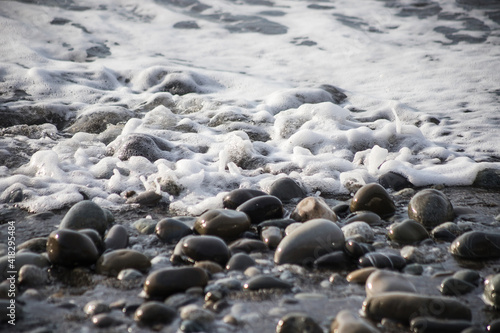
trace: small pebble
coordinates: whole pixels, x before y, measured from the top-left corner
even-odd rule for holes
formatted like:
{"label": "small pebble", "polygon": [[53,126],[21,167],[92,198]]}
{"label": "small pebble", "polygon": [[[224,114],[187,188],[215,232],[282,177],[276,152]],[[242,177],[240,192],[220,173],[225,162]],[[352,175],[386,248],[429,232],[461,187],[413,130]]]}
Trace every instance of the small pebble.
{"label": "small pebble", "polygon": [[308,197],[301,200],[297,205],[293,212],[291,213],[290,217],[295,220],[299,222],[303,222],[315,219],[325,219],[336,222],[338,219],[336,215],[333,211],[327,204],[323,198],[319,197]]}
{"label": "small pebble", "polygon": [[137,308],[134,315],[134,319],[139,325],[144,326],[168,325],[177,317],[177,312],[170,307],[160,302],[150,301],[143,304]]}
{"label": "small pebble", "polygon": [[351,212],[362,211],[369,211],[375,213],[381,217],[389,217],[395,214],[396,208],[394,202],[386,190],[380,185],[376,183],[371,183],[363,186],[357,191],[351,201],[350,208]]}
{"label": "small pebble", "polygon": [[453,207],[449,199],[440,191],[433,189],[425,189],[418,192],[413,196],[408,205],[408,216],[412,219],[420,223],[425,227],[431,229],[445,222],[453,221],[454,215]]}
{"label": "small pebble", "polygon": [[286,315],[280,319],[276,328],[276,333],[299,333],[297,332],[306,333],[323,333],[323,329],[309,316],[306,314],[293,312]]}

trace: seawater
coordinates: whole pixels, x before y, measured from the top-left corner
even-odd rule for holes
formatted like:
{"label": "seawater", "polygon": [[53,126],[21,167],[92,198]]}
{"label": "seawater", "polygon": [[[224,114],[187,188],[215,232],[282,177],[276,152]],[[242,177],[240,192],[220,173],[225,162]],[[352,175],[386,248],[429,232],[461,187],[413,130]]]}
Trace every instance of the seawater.
{"label": "seawater", "polygon": [[[44,0],[0,2],[0,116],[4,127],[0,141],[0,201],[6,199],[13,190],[22,189],[25,198],[19,205],[33,213],[65,207],[88,197],[104,207],[119,207],[126,202],[124,192],[154,190],[162,194],[175,214],[196,214],[221,205],[223,195],[236,187],[266,189],[279,177],[289,176],[298,181],[311,195],[350,194],[354,189],[392,170],[405,176],[415,185],[471,185],[480,169],[500,167],[500,5],[495,1],[447,1],[365,0],[354,1],[224,0],[157,0],[104,2],[91,0]],[[146,134],[167,142],[171,149],[152,159],[142,156],[120,158],[115,151],[133,134]],[[80,131],[73,123],[105,113],[120,116],[98,132]],[[24,124],[39,134],[30,135],[15,129]],[[346,95],[346,99],[336,98],[334,87]],[[5,163],[17,155],[19,163]]]}

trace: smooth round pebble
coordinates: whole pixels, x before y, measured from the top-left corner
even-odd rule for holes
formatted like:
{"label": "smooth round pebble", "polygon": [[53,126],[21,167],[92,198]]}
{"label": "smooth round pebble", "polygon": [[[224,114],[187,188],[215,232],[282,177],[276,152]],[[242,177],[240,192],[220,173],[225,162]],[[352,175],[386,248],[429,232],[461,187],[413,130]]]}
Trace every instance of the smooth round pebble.
{"label": "smooth round pebble", "polygon": [[442,320],[430,317],[418,317],[411,320],[410,324],[410,328],[412,332],[417,333],[433,333],[431,332],[450,333],[461,332],[466,329],[472,326],[473,324],[472,322],[465,320]]}
{"label": "smooth round pebble", "polygon": [[144,284],[144,291],[147,297],[153,299],[164,299],[172,294],[183,292],[192,287],[205,287],[208,282],[208,278],[207,273],[203,269],[196,267],[182,267],[178,268],[166,268],[155,271],[148,275]]}
{"label": "smooth round pebble", "polygon": [[108,217],[102,208],[92,201],[84,200],[73,205],[64,216],[59,227],[61,229],[69,229],[76,230],[88,228],[95,229],[102,236],[105,232],[108,226]]}
{"label": "smooth round pebble", "polygon": [[229,244],[229,248],[232,253],[240,253],[238,252],[250,253],[259,252],[259,253],[263,252],[267,252],[269,249],[268,247],[263,241],[254,239],[243,238],[235,241]]}
{"label": "smooth round pebble", "polygon": [[427,228],[431,229],[445,222],[453,221],[454,217],[453,207],[450,201],[445,194],[440,191],[433,189],[425,189],[418,192],[411,199],[408,205],[408,217],[420,223]]}
{"label": "smooth round pebble", "polygon": [[442,295],[449,296],[457,296],[466,294],[470,292],[477,287],[466,281],[453,277],[449,277],[444,279],[440,285],[439,289]]}
{"label": "smooth round pebble", "polygon": [[361,257],[367,253],[375,251],[375,249],[372,245],[363,243],[361,243],[355,240],[349,239],[350,240],[346,240],[345,247],[344,249],[346,253],[347,254],[353,258],[357,260]]}
{"label": "smooth round pebble", "polygon": [[283,238],[275,252],[274,259],[275,263],[279,265],[285,264],[312,265],[316,259],[325,254],[343,249],[345,243],[344,236],[341,230],[335,223],[327,219],[314,219],[304,223],[291,234]]}
{"label": "smooth round pebble", "polygon": [[329,220],[334,222],[338,220],[337,216],[333,211],[327,204],[323,198],[319,197],[308,197],[303,199],[299,202],[289,217],[299,222],[303,222],[311,220],[320,218]]}
{"label": "smooth round pebble", "polygon": [[423,225],[411,219],[407,219],[399,223],[395,223],[389,226],[388,236],[391,240],[396,242],[400,244],[412,244],[417,243],[425,239],[429,238],[429,234],[426,229]]}
{"label": "smooth round pebble", "polygon": [[396,191],[399,191],[406,188],[412,188],[414,185],[404,176],[400,174],[391,171],[381,175],[378,179],[378,181],[384,188],[388,189],[388,188],[392,189]]}
{"label": "smooth round pebble", "polygon": [[94,315],[92,318],[92,323],[93,323],[95,327],[100,328],[109,328],[109,327],[121,325],[123,322],[119,319],[112,315],[107,313],[99,313],[101,314]]}
{"label": "smooth round pebble", "polygon": [[500,244],[500,233],[491,233],[480,231],[471,231],[463,234],[455,239],[450,246],[450,250],[451,254],[457,257],[465,259],[470,259],[472,260],[477,259],[482,260],[480,259],[500,258],[500,247],[497,245]]}
{"label": "smooth round pebble", "polygon": [[282,218],[284,214],[284,210],[282,202],[277,197],[270,195],[264,195],[262,196],[258,196],[247,201],[242,204],[236,208],[237,211],[245,213],[250,219],[251,224],[258,224],[264,221],[272,219],[277,219]]}
{"label": "smooth round pebble", "polygon": [[259,190],[251,189],[237,189],[228,193],[223,199],[223,207],[229,209],[235,209],[242,204],[247,201],[258,196],[262,196],[267,195],[267,193]]}
{"label": "smooth round pebble", "polygon": [[158,222],[152,219],[148,218],[142,218],[138,220],[136,220],[133,224],[132,222],[132,227],[133,227],[142,234],[151,234],[155,233],[155,229]]}
{"label": "smooth round pebble", "polygon": [[53,231],[49,236],[47,243],[47,249],[48,257],[51,263],[64,266],[88,266],[94,264],[99,257],[99,253],[93,241],[86,235],[70,229],[61,229]]}
{"label": "smooth round pebble", "polygon": [[356,261],[355,261],[343,251],[335,251],[335,252],[324,254],[314,261],[314,267],[338,271],[348,270],[356,266]]}
{"label": "smooth round pebble", "polygon": [[265,289],[291,289],[292,285],[280,279],[273,276],[267,275],[259,275],[251,278],[243,285],[243,289],[246,290],[253,291]]}
{"label": "smooth round pebble", "polygon": [[456,238],[462,234],[462,230],[461,229],[456,223],[450,222],[445,222],[435,227],[431,232],[431,236],[436,240],[451,242]]}
{"label": "smooth round pebble", "polygon": [[142,304],[135,312],[134,319],[139,325],[147,326],[166,325],[171,323],[177,316],[177,312],[170,307],[160,302],[154,301],[150,301]]}
{"label": "smooth round pebble", "polygon": [[365,289],[367,297],[381,294],[387,292],[393,292],[397,291],[402,292],[416,293],[417,291],[415,285],[411,282],[402,274],[386,270],[377,270],[368,276],[365,285]]}
{"label": "smooth round pebble", "polygon": [[151,267],[151,263],[148,257],[141,253],[135,250],[129,249],[119,249],[103,254],[98,260],[96,266],[96,270],[98,274],[113,276],[117,276],[119,272],[125,269],[135,269],[145,273]]}
{"label": "smooth round pebble", "polygon": [[330,327],[330,333],[376,333],[380,332],[372,324],[365,320],[361,318],[355,313],[351,311],[347,310],[341,310],[336,316]]}
{"label": "smooth round pebble", "polygon": [[247,254],[245,253],[237,253],[231,257],[226,266],[226,269],[230,271],[233,270],[241,271],[245,271],[248,267],[255,266],[256,264],[255,260]]}
{"label": "smooth round pebble", "polygon": [[117,224],[111,227],[108,231],[104,239],[105,248],[108,250],[114,250],[126,248],[128,245],[129,240],[128,233],[126,229],[123,225]]}
{"label": "smooth round pebble", "polygon": [[181,221],[177,219],[173,218],[164,218],[159,221],[156,225],[155,229],[155,233],[159,239],[160,239],[164,242],[169,243],[173,243],[177,242],[184,237],[192,233],[192,229],[188,225]]}
{"label": "smooth round pebble", "polygon": [[41,268],[35,265],[31,264],[27,264],[22,266],[18,272],[18,281],[20,285],[33,287],[37,286],[41,286],[47,284],[49,279],[48,277],[48,273],[46,268]]}
{"label": "smooth round pebble", "polygon": [[496,308],[500,308],[500,273],[495,275],[489,276],[485,279],[484,286],[483,300],[488,304]]}
{"label": "smooth round pebble", "polygon": [[406,265],[406,260],[400,255],[392,253],[370,252],[359,258],[359,264],[363,267],[367,267],[372,266],[378,268],[401,269]]}
{"label": "smooth round pebble", "polygon": [[212,261],[198,261],[192,266],[201,268],[203,269],[209,273],[212,274],[220,273],[224,271],[224,268],[220,265],[219,264]]}
{"label": "smooth round pebble", "polygon": [[233,240],[238,238],[241,234],[249,229],[251,224],[248,215],[243,212],[234,210],[224,209],[211,209],[199,216],[196,221],[194,227],[195,231],[202,235],[212,235],[217,236],[225,240]]}
{"label": "smooth round pebble", "polygon": [[357,221],[348,224],[342,227],[341,229],[344,234],[344,238],[356,238],[361,242],[365,242],[369,243],[373,242],[375,236],[373,231],[369,224],[365,222],[361,221]]}
{"label": "smooth round pebble", "polygon": [[293,312],[286,315],[280,319],[276,328],[276,333],[323,333],[323,330],[309,315],[302,313]]}
{"label": "smooth round pebble", "polygon": [[362,211],[366,210],[377,214],[381,217],[388,217],[394,215],[396,208],[394,202],[386,190],[380,185],[376,183],[371,183],[363,186],[357,191],[351,201],[350,208],[351,212]]}
{"label": "smooth round pebble", "polygon": [[269,226],[261,229],[260,234],[261,240],[266,244],[268,248],[274,250],[279,244],[283,237],[282,234],[281,230],[277,227],[273,226]]}
{"label": "smooth round pebble", "polygon": [[84,313],[89,316],[92,316],[97,314],[110,312],[111,310],[108,304],[103,301],[99,300],[95,300],[87,303],[84,307]]}
{"label": "smooth round pebble", "polygon": [[294,199],[300,198],[304,197],[306,193],[304,189],[293,179],[288,177],[282,177],[273,182],[269,190],[269,194],[275,196],[281,200],[282,202],[287,203]]}
{"label": "smooth round pebble", "polygon": [[379,225],[383,223],[383,221],[379,215],[373,212],[369,211],[355,211],[347,216],[346,221],[345,219],[345,224],[347,224],[358,221],[362,221],[367,223],[372,226],[377,225]]}
{"label": "smooth round pebble", "polygon": [[350,283],[365,284],[369,276],[370,275],[378,269],[375,267],[366,267],[364,268],[358,269],[354,271],[353,271],[347,275],[346,280]]}
{"label": "smooth round pebble", "polygon": [[82,229],[77,231],[89,237],[93,242],[99,252],[100,253],[101,253],[105,250],[105,246],[102,238],[100,234],[94,229],[93,229],[85,228],[87,229]]}
{"label": "smooth round pebble", "polygon": [[143,273],[142,273],[138,270],[130,268],[128,268],[120,271],[117,276],[117,279],[121,281],[130,281],[142,278],[143,277]]}
{"label": "smooth round pebble", "polygon": [[223,267],[225,267],[231,255],[229,249],[224,241],[220,238],[216,236],[204,235],[200,236],[188,236],[180,240],[177,245],[172,256],[171,261],[174,262],[179,259],[184,261],[193,263],[199,261],[209,260],[217,263]]}

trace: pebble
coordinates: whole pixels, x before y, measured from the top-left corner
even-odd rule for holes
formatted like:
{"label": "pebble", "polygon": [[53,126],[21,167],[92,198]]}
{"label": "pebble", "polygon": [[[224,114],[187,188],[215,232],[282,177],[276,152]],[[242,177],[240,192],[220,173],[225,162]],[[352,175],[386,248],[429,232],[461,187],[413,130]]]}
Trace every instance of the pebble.
{"label": "pebble", "polygon": [[172,308],[160,302],[154,301],[149,301],[139,306],[135,312],[134,316],[134,320],[141,326],[146,326],[167,325],[174,321],[177,316],[177,312]]}
{"label": "pebble", "polygon": [[353,271],[347,275],[346,280],[350,283],[355,283],[365,285],[366,281],[371,274],[377,270],[377,268],[375,267],[367,267],[359,269]]}
{"label": "pebble", "polygon": [[223,207],[229,209],[235,209],[242,204],[247,201],[255,197],[260,196],[267,195],[267,193],[259,190],[251,189],[237,189],[228,193],[223,199]]}
{"label": "pebble", "polygon": [[341,229],[344,234],[344,238],[356,238],[360,242],[365,242],[369,243],[373,242],[375,236],[373,231],[369,224],[365,222],[361,221],[357,221],[348,224],[342,227]]}
{"label": "pebble", "polygon": [[129,198],[126,201],[127,204],[138,204],[142,206],[146,206],[151,207],[157,206],[163,198],[163,196],[155,191],[156,190],[149,190],[136,195]]}
{"label": "pebble", "polygon": [[273,219],[264,221],[260,223],[259,223],[257,227],[259,231],[266,227],[272,226],[277,227],[280,229],[285,229],[290,225],[294,223],[298,223],[296,221],[290,218],[281,218],[279,219]]}
{"label": "pebble", "polygon": [[327,219],[314,219],[306,222],[291,234],[283,238],[275,252],[274,259],[275,263],[279,265],[287,263],[291,264],[306,265],[311,265],[318,258],[322,255],[328,253],[343,249],[345,243],[344,236],[340,228],[333,222]]}
{"label": "pebble", "polygon": [[[43,268],[47,267],[51,264],[44,255],[36,253],[28,252],[19,252],[15,254],[15,271],[19,272],[21,268],[25,265],[34,265],[38,267]],[[2,280],[6,279],[11,276],[7,272],[12,270],[10,267],[9,257],[11,259],[13,258],[6,255],[0,258],[0,275]]]}
{"label": "pebble", "polygon": [[263,241],[254,239],[243,238],[238,240],[237,240],[229,244],[229,248],[232,253],[236,253],[243,252],[248,253],[259,252],[259,253],[263,252],[267,252],[269,249],[265,243]]}
{"label": "pebble", "polygon": [[398,223],[391,224],[389,227],[388,237],[392,240],[400,244],[412,244],[417,243],[425,239],[429,238],[429,234],[426,229],[423,225],[413,220],[407,219],[402,222]]}
{"label": "pebble", "polygon": [[148,271],[151,266],[151,263],[148,257],[138,251],[130,249],[120,249],[118,250],[114,250],[101,255],[96,264],[96,270],[98,274],[113,276],[117,276],[123,269],[135,269],[144,273]]}
{"label": "pebble", "polygon": [[414,185],[404,176],[394,172],[390,171],[382,175],[378,178],[378,182],[385,188],[388,189],[388,188],[392,189],[396,191],[399,191],[406,188],[412,188]]}
{"label": "pebble", "polygon": [[[405,325],[410,325],[410,320],[418,316],[431,315],[437,319],[464,320],[471,321],[472,315],[470,308],[457,299],[446,297],[421,295],[419,294],[400,292],[389,292],[366,298],[363,303],[362,310],[363,314],[368,318],[375,321],[379,321],[385,318],[402,323]],[[435,311],[437,305],[440,311]]]}
{"label": "pebble", "polygon": [[49,280],[48,273],[46,268],[41,268],[35,265],[31,264],[27,264],[22,266],[18,272],[18,283],[23,286],[31,286],[29,287],[41,286],[47,284]]}
{"label": "pebble", "polygon": [[91,320],[95,327],[100,328],[109,328],[109,327],[121,325],[123,322],[119,319],[112,315],[107,313],[99,313],[101,314],[94,315]]}
{"label": "pebble", "polygon": [[323,333],[323,330],[309,315],[302,313],[293,312],[286,315],[280,319],[276,328],[276,333]]}
{"label": "pebble", "polygon": [[363,267],[367,267],[372,266],[378,268],[386,268],[400,270],[406,266],[406,260],[400,255],[393,253],[370,252],[359,258],[359,264]]}
{"label": "pebble", "polygon": [[155,229],[155,233],[160,240],[167,243],[175,243],[184,237],[188,235],[192,234],[192,229],[185,223],[175,218],[164,218],[159,221],[156,225]]}
{"label": "pebble", "polygon": [[367,223],[372,226],[378,225],[382,225],[383,221],[378,214],[368,211],[357,211],[348,215],[345,221],[345,224],[347,224],[358,221],[362,221]]}
{"label": "pebble", "polygon": [[199,261],[209,260],[217,263],[223,267],[225,267],[231,255],[229,249],[224,241],[220,238],[216,236],[203,235],[201,236],[189,236],[185,237],[179,241],[174,250],[171,260],[174,263],[179,260],[193,263]]}
{"label": "pebble", "polygon": [[261,240],[266,244],[269,249],[274,250],[279,244],[283,237],[282,234],[281,229],[275,226],[269,226],[262,228],[260,232]]}
{"label": "pebble", "polygon": [[46,251],[47,237],[36,237],[31,239],[24,242],[17,246],[17,251],[23,250],[27,250],[31,252],[38,253],[42,253]]}
{"label": "pebble", "polygon": [[105,232],[108,226],[108,217],[104,210],[94,202],[88,200],[84,200],[73,205],[64,216],[59,227],[61,229],[68,229],[77,230],[89,228],[94,229],[102,236]]}
{"label": "pebble", "polygon": [[144,292],[148,299],[164,299],[173,294],[183,292],[192,287],[200,286],[201,287],[205,287],[208,282],[208,277],[206,271],[198,267],[182,267],[178,268],[166,268],[155,271],[148,275],[144,284]]}
{"label": "pebble", "polygon": [[336,316],[330,327],[330,333],[375,333],[380,332],[372,324],[365,320],[361,318],[355,313],[351,311],[347,310],[341,310]]}
{"label": "pebble", "polygon": [[412,319],[410,323],[410,330],[415,333],[430,333],[434,332],[447,333],[452,333],[461,332],[465,329],[469,328],[473,325],[470,321],[464,320],[446,320],[438,319],[430,317],[417,317]]}
{"label": "pebble", "polygon": [[488,276],[484,283],[484,287],[483,300],[488,304],[499,310],[500,306],[500,274],[495,274],[497,275]]}
{"label": "pebble", "polygon": [[198,261],[192,266],[197,267],[198,267],[203,269],[209,273],[211,274],[215,274],[220,273],[224,271],[224,268],[220,265],[214,262],[210,261]]}
{"label": "pebble", "polygon": [[469,269],[463,269],[458,271],[453,274],[453,277],[467,282],[477,287],[480,283],[481,281],[481,277],[479,273],[477,271]]}
{"label": "pebble", "polygon": [[128,233],[126,229],[123,225],[117,224],[111,227],[107,233],[104,239],[105,248],[108,250],[114,250],[126,248],[128,245],[129,240]]}
{"label": "pebble", "polygon": [[293,286],[291,284],[273,276],[267,275],[258,275],[249,279],[243,286],[243,290],[250,290],[275,289],[292,289]]}
{"label": "pebble", "polygon": [[447,277],[441,282],[439,289],[442,295],[449,296],[457,296],[466,294],[470,292],[476,288],[474,285],[464,280],[453,277]]}
{"label": "pebble", "polygon": [[236,208],[237,211],[245,213],[250,219],[251,224],[258,224],[264,221],[272,219],[277,219],[282,218],[284,214],[284,210],[282,202],[277,197],[270,195],[265,195],[261,196],[258,196],[248,200]]}
{"label": "pebble", "polygon": [[334,251],[336,252],[329,253],[319,257],[319,258],[314,261],[314,267],[339,271],[345,270],[349,270],[356,266],[356,262],[350,257],[342,251]]}
{"label": "pebble", "polygon": [[206,310],[195,304],[188,304],[190,305],[183,306],[180,310],[180,315],[181,319],[186,320],[190,320],[195,321],[201,323],[211,323],[216,319],[213,313],[207,310]]}
{"label": "pebble", "polygon": [[95,300],[88,302],[84,307],[84,313],[88,316],[93,316],[102,313],[107,313],[111,311],[111,310],[108,304],[101,300]]}
{"label": "pebble", "polygon": [[47,243],[47,251],[50,262],[57,265],[68,266],[88,266],[94,264],[99,257],[99,253],[93,241],[87,236],[79,232],[69,229],[60,229],[54,231],[49,235]]}
{"label": "pebble", "polygon": [[456,223],[450,222],[445,222],[435,227],[431,232],[431,236],[436,240],[451,242],[456,238],[462,234],[462,230],[461,229]]}
{"label": "pebble", "polygon": [[454,217],[453,207],[450,201],[443,192],[434,189],[425,189],[418,192],[411,199],[408,205],[408,217],[420,223],[425,227],[431,229],[445,222],[453,221]]}
{"label": "pebble", "polygon": [[450,246],[450,250],[451,254],[457,257],[465,259],[481,259],[500,258],[500,247],[497,245],[500,244],[500,233],[491,233],[480,231],[469,231],[456,238]]}
{"label": "pebble", "polygon": [[142,234],[151,234],[155,233],[155,229],[158,222],[152,219],[148,218],[142,218],[132,223],[132,226]]}
{"label": "pebble", "polygon": [[328,205],[323,198],[319,197],[308,197],[301,200],[297,205],[289,217],[296,221],[303,222],[311,220],[320,218],[329,220],[334,222],[338,220],[337,216],[333,211]]}
{"label": "pebble", "polygon": [[255,266],[256,264],[255,260],[247,254],[245,253],[237,253],[231,257],[226,266],[226,269],[230,271],[234,270],[241,271],[245,271],[248,267]]}
{"label": "pebble", "polygon": [[285,235],[289,235],[304,223],[300,222],[295,222],[286,227],[285,231]]}
{"label": "pebble", "polygon": [[142,278],[143,276],[143,274],[139,271],[135,269],[129,268],[128,268],[120,271],[117,276],[117,279],[121,281],[130,281]]}
{"label": "pebble", "polygon": [[396,210],[394,202],[386,190],[380,185],[376,183],[371,183],[363,186],[357,191],[351,201],[350,208],[351,212],[362,211],[366,210],[375,213],[383,218],[393,216]]}
{"label": "pebble", "polygon": [[[226,209],[211,209],[199,216],[194,225],[194,230],[201,235],[214,235],[228,241],[236,239],[245,231],[249,230],[251,224],[248,215],[241,211]],[[264,196],[260,197],[264,199]]]}
{"label": "pebble", "polygon": [[347,254],[353,258],[357,260],[361,257],[367,253],[375,251],[374,247],[372,245],[361,243],[357,241],[351,239],[347,240],[346,239],[345,247],[344,249],[346,253]]}
{"label": "pebble", "polygon": [[293,179],[288,177],[282,177],[273,182],[269,190],[269,194],[275,196],[280,199],[283,203],[287,203],[295,199],[299,198],[303,198],[306,194],[305,190]]}
{"label": "pebble", "polygon": [[161,158],[166,158],[167,153],[172,149],[172,144],[169,142],[153,135],[141,133],[134,133],[121,136],[119,136],[116,140],[110,143],[107,147],[109,155],[113,155],[123,161],[127,160],[133,156],[140,156],[144,157],[150,161],[153,162]]}
{"label": "pebble", "polygon": [[105,246],[103,240],[101,236],[96,230],[87,228],[85,229],[81,229],[77,231],[89,237],[93,242],[97,249],[99,253],[101,253],[105,250]]}
{"label": "pebble", "polygon": [[387,292],[393,292],[397,291],[402,292],[416,293],[417,291],[415,285],[411,282],[402,274],[386,270],[377,270],[368,276],[365,285],[365,289],[367,297],[381,294]]}

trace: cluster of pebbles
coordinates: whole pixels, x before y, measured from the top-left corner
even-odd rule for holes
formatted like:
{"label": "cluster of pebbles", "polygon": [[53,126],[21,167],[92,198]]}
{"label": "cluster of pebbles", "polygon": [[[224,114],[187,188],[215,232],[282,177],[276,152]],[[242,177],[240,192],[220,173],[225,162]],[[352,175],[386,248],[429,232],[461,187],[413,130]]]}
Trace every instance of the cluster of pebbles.
{"label": "cluster of pebbles", "polygon": [[[391,194],[378,183],[367,184],[360,188],[351,199],[332,206],[322,197],[308,196],[291,178],[280,178],[268,193],[254,189],[239,189],[228,192],[219,208],[210,209],[198,217],[184,216],[167,217],[157,221],[151,218],[141,218],[129,224],[116,222],[113,213],[88,200],[79,202],[69,209],[56,229],[46,237],[36,237],[19,244],[16,256],[18,308],[17,317],[21,326],[32,314],[21,305],[36,302],[76,311],[73,319],[98,330],[104,328],[113,332],[152,330],[171,332],[235,332],[252,331],[251,327],[264,327],[266,331],[354,333],[375,332],[500,332],[500,320],[491,315],[487,323],[477,317],[477,304],[470,295],[482,295],[481,305],[494,315],[500,306],[500,274],[483,275],[476,269],[477,263],[500,258],[500,232],[494,232],[498,221],[488,226],[471,222],[459,222],[461,215],[472,214],[471,209],[454,207],[444,193],[436,189],[405,189]],[[92,299],[83,306],[72,307],[57,301],[60,291],[75,285],[75,280],[98,289],[101,283],[114,291],[114,299]],[[5,280],[0,286],[0,325],[6,328],[9,282]],[[322,311],[329,311],[327,299],[338,303],[323,321],[299,304],[322,304]],[[438,270],[445,257],[451,257],[457,270]],[[0,271],[6,280],[8,260],[6,255],[0,258]],[[261,311],[249,311],[245,306],[247,301],[263,304]],[[343,304],[339,290],[350,290],[354,296]],[[401,207],[393,197],[408,197],[407,207]],[[439,288],[430,293],[428,286],[437,283]],[[120,297],[134,292],[137,297]],[[33,328],[33,332],[52,331]],[[408,212],[405,218],[397,211]]]}

